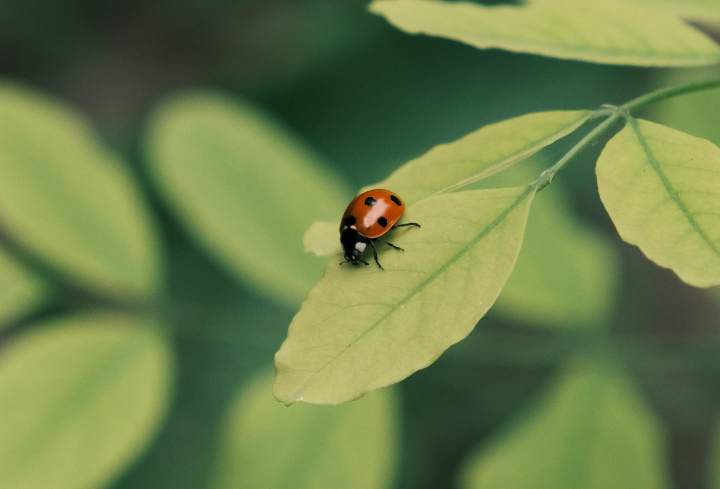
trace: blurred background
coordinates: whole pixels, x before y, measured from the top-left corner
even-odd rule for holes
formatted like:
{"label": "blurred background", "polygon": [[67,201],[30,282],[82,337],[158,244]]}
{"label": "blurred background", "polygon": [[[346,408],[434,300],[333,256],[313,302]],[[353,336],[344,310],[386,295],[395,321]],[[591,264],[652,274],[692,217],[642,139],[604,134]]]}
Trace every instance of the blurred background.
{"label": "blurred background", "polygon": [[[0,0],[0,74],[61,100],[85,114],[103,142],[127,161],[157,221],[167,274],[165,295],[172,312],[166,331],[175,358],[172,397],[154,436],[127,463],[94,487],[133,488],[266,487],[259,483],[226,482],[214,485],[223,464],[234,465],[233,457],[222,453],[228,428],[224,424],[231,409],[249,409],[245,396],[264,378],[268,397],[272,360],[300,303],[280,301],[233,274],[202,247],[155,190],[147,171],[145,146],[148,121],[155,106],[182,89],[210,89],[255,106],[318,152],[330,172],[352,191],[387,177],[395,168],[436,145],[453,141],[486,124],[535,111],[596,108],[603,104],[619,104],[652,89],[689,78],[718,75],[718,70],[675,70],[606,66],[468,47],[452,41],[404,34],[366,11],[366,2],[353,0],[183,0],[157,0],[148,2],[67,0]],[[574,326],[572,313],[563,326],[527,313],[513,314],[510,296],[487,316],[467,340],[450,349],[437,363],[397,385],[383,402],[392,407],[379,423],[387,423],[383,477],[356,487],[433,488],[457,487],[458,475],[469,456],[527,412],[567,358],[607,341],[625,351],[629,374],[664,427],[667,443],[661,449],[671,488],[717,487],[709,475],[720,462],[714,448],[720,399],[720,292],[687,287],[672,273],[649,262],[638,249],[621,242],[598,197],[593,165],[604,143],[600,143],[567,168],[546,192],[557,192],[574,225],[602,244],[612,302],[600,330]],[[659,105],[644,116],[720,144],[720,95],[707,92]],[[35,310],[14,319],[0,334],[3,343],[48,318],[106,304],[76,291],[65,291]],[[573,142],[559,141],[536,158],[532,165],[543,165],[562,154]],[[275,487],[322,487],[297,479],[291,474]],[[594,304],[593,288],[580,288],[581,300]],[[313,431],[333,430],[333,424],[320,424]],[[276,452],[266,446],[268,465]],[[573,259],[583,262],[582,247]],[[261,457],[247,463],[263,464]]]}

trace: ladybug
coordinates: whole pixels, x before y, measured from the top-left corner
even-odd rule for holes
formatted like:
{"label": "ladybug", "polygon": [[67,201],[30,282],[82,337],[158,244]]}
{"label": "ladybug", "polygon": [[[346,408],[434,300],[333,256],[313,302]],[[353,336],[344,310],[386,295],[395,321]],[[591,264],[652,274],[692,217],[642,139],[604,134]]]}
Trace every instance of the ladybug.
{"label": "ladybug", "polygon": [[[374,242],[391,230],[399,227],[412,226],[420,227],[419,223],[396,224],[403,214],[405,209],[405,204],[397,195],[390,191],[382,189],[374,189],[362,193],[353,199],[345,211],[340,226],[340,239],[343,249],[346,262],[341,262],[357,265],[361,263],[368,265],[361,257],[368,245],[372,248],[375,260],[379,268],[385,270],[379,263]],[[403,249],[385,240],[379,240],[398,250],[403,251]]]}

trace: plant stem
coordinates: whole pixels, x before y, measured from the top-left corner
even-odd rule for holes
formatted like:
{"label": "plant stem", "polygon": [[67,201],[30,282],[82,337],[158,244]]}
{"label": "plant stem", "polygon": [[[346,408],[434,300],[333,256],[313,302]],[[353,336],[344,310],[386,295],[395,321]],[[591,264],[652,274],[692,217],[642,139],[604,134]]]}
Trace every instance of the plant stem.
{"label": "plant stem", "polygon": [[553,166],[541,174],[534,184],[538,191],[550,184],[556,173],[581,152],[598,139],[612,126],[621,119],[625,119],[630,113],[646,107],[651,104],[685,94],[720,87],[720,78],[699,82],[695,82],[677,86],[660,89],[643,95],[628,102],[618,107],[601,109],[595,112],[593,119],[608,115],[606,119],[597,126],[574,146]]}

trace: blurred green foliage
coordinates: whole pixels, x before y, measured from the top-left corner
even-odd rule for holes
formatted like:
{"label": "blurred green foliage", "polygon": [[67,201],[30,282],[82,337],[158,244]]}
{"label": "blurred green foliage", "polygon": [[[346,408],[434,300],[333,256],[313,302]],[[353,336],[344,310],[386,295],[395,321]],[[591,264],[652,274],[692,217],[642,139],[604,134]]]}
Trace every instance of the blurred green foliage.
{"label": "blurred green foliage", "polygon": [[[524,253],[498,305],[465,340],[397,387],[339,407],[283,406],[272,399],[266,372],[303,295],[319,276],[324,260],[302,254],[302,234],[313,220],[339,218],[350,191],[383,179],[401,164],[490,123],[544,110],[582,110],[625,101],[653,88],[691,77],[717,76],[717,70],[671,71],[595,65],[495,51],[480,51],[457,43],[399,33],[356,1],[128,2],[25,2],[2,0],[0,4],[0,69],[7,78],[0,91],[0,409],[0,486],[11,488],[136,488],[258,487],[279,474],[276,487],[295,487],[294,472],[336,487],[441,488],[477,484],[477,473],[487,471],[505,487],[530,487],[521,479],[550,480],[568,463],[587,484],[550,482],[548,487],[590,487],[618,477],[636,487],[716,487],[718,438],[720,292],[694,290],[620,241],[599,200],[592,166],[603,144],[592,147],[536,197]],[[717,91],[673,99],[647,112],[649,118],[718,144]],[[717,2],[664,0],[652,6],[698,19],[716,19]],[[578,139],[573,134],[548,146],[537,160],[551,164]],[[566,359],[591,353],[603,370],[567,371]],[[717,37],[719,29],[707,23],[700,27]],[[599,430],[601,437],[585,438],[586,430]]]}

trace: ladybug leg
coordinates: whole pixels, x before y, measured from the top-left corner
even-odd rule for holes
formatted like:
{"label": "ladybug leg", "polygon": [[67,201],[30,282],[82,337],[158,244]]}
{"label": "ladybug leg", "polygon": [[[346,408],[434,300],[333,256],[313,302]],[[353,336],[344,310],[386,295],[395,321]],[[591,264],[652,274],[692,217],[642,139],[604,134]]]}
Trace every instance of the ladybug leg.
{"label": "ladybug leg", "polygon": [[404,249],[393,244],[388,241],[383,240],[379,240],[394,248],[401,251],[405,251]]}
{"label": "ladybug leg", "polygon": [[410,226],[421,227],[420,224],[412,222],[410,223],[398,224],[394,225],[391,229],[395,229],[396,228]]}
{"label": "ladybug leg", "polygon": [[385,270],[384,269],[379,262],[376,249],[374,243],[370,240],[368,240],[368,243],[372,246],[374,258],[378,266],[381,270]]}

